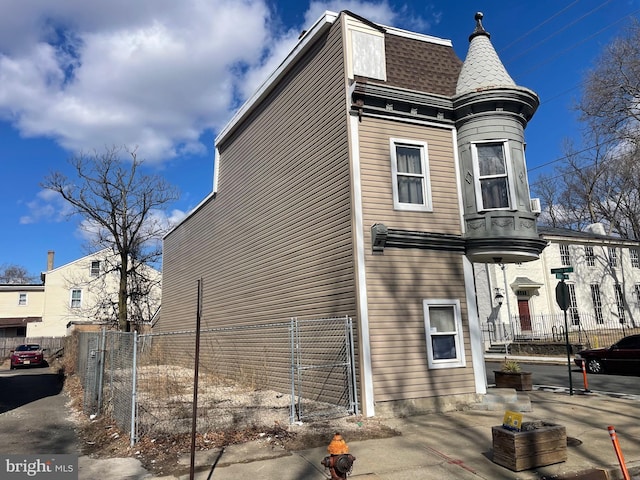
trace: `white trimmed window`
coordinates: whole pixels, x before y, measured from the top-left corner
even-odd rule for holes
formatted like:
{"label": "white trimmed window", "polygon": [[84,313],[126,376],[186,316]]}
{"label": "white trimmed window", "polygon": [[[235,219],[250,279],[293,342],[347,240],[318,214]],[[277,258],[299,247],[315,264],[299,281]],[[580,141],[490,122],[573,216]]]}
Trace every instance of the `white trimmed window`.
{"label": "white trimmed window", "polygon": [[78,289],[72,289],[70,295],[70,307],[73,308],[79,308],[81,307],[82,297],[82,290]]}
{"label": "white trimmed window", "polygon": [[98,276],[100,273],[100,261],[93,261],[91,262],[90,275],[93,276]]}
{"label": "white trimmed window", "polygon": [[435,369],[459,367],[465,367],[465,359],[460,304],[458,300],[450,299],[430,299],[423,301],[424,318],[427,348],[428,364],[430,369]]}
{"label": "white trimmed window", "polygon": [[27,293],[21,293],[23,292],[19,293],[18,305],[21,306],[26,306],[27,304]]}
{"label": "white trimmed window", "polygon": [[597,324],[603,324],[604,322],[603,314],[602,309],[602,302],[600,288],[599,284],[591,284],[591,293],[594,310],[595,315]]}
{"label": "white trimmed window", "polygon": [[617,251],[616,247],[608,247],[609,261],[609,263],[608,261],[610,267],[617,267],[618,265],[617,255]]}
{"label": "white trimmed window", "polygon": [[585,257],[587,266],[592,267],[596,266],[595,265],[595,256],[594,251],[592,246],[586,246],[584,247],[585,251]]}
{"label": "white trimmed window", "polygon": [[570,266],[571,264],[570,260],[569,245],[567,244],[560,244],[559,247],[560,251],[561,263],[564,266]]}
{"label": "white trimmed window", "polygon": [[471,144],[473,161],[474,175],[476,182],[475,186],[477,206],[479,211],[507,209],[513,209],[516,202],[513,196],[511,165],[508,142],[504,140]]}
{"label": "white trimmed window", "polygon": [[423,142],[391,138],[390,143],[393,183],[394,208],[399,210],[432,211],[432,205],[427,144]]}
{"label": "white trimmed window", "polygon": [[631,264],[633,268],[640,268],[640,259],[639,250],[637,249],[630,249],[630,254]]}

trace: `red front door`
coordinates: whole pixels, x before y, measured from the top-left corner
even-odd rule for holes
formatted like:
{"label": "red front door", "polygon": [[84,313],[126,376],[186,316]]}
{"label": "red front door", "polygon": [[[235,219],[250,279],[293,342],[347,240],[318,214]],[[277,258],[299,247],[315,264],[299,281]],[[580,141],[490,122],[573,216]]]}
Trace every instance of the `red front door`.
{"label": "red front door", "polygon": [[518,308],[521,330],[524,331],[531,331],[531,322],[529,306],[528,299],[518,299]]}

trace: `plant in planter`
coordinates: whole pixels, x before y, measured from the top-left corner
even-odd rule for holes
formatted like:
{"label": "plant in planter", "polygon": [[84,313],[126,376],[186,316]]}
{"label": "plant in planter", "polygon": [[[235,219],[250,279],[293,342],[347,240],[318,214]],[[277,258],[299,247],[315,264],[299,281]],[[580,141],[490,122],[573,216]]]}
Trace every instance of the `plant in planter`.
{"label": "plant in planter", "polygon": [[520,391],[528,391],[532,390],[532,383],[531,372],[522,371],[520,364],[516,360],[511,360],[505,357],[501,370],[495,370],[494,372],[496,387],[501,388],[514,388]]}

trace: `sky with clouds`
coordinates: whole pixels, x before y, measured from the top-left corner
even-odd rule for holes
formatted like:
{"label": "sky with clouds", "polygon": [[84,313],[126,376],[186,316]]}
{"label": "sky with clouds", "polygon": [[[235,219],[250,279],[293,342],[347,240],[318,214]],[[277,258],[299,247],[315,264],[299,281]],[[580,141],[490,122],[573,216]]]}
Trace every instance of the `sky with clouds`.
{"label": "sky with clouds", "polygon": [[561,156],[562,137],[575,135],[575,115],[570,108],[578,94],[582,77],[604,46],[628,23],[630,16],[639,16],[640,0],[619,0],[461,1],[388,0],[382,1],[152,0],[89,2],[82,0],[3,0],[0,4],[0,208],[3,234],[0,238],[0,264],[19,264],[36,274],[45,269],[48,249],[56,251],[56,266],[86,255],[81,219],[68,217],[69,207],[39,185],[51,170],[68,171],[67,159],[76,152],[99,150],[116,145],[136,146],[149,171],[163,175],[181,190],[180,200],[156,216],[175,221],[199,203],[211,191],[213,181],[214,137],[242,104],[295,45],[301,31],[311,26],[325,10],[349,10],[378,23],[451,39],[458,56],[464,60],[476,10],[485,12],[484,24],[509,73],[517,83],[532,89],[541,96],[542,104],[527,131],[528,146],[527,159],[531,169]]}

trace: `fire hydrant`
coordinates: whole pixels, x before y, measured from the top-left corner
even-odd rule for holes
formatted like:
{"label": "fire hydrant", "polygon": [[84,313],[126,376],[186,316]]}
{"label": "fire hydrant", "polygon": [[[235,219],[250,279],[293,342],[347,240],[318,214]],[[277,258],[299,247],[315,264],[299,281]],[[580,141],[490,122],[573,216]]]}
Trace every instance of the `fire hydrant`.
{"label": "fire hydrant", "polygon": [[348,474],[351,472],[355,458],[354,456],[348,453],[349,447],[338,432],[334,436],[327,449],[330,455],[324,458],[321,463],[324,467],[329,469],[331,476],[331,480],[337,480],[346,479]]}

